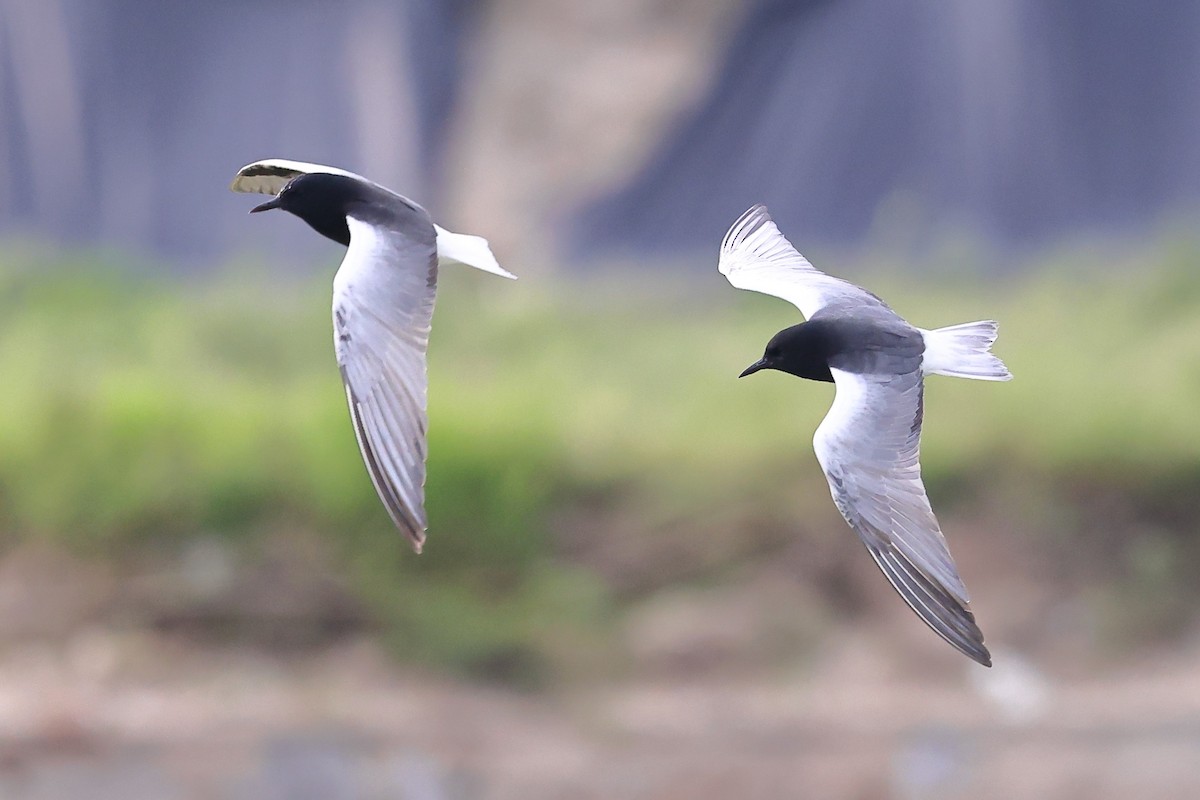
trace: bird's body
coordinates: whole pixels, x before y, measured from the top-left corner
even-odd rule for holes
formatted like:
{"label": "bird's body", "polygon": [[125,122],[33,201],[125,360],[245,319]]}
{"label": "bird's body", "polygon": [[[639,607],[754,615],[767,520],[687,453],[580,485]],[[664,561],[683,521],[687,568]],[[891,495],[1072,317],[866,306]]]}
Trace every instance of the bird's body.
{"label": "bird's body", "polygon": [[333,281],[333,321],[335,350],[359,447],[372,481],[391,518],[419,552],[425,539],[424,489],[426,452],[426,357],[440,262],[462,263],[511,278],[497,263],[482,238],[451,233],[436,226],[422,206],[364,178],[332,167],[270,159],[245,166],[235,177],[231,189],[277,195],[252,211],[282,208],[301,218],[317,232],[349,248]]}
{"label": "bird's body", "polygon": [[829,483],[833,501],[898,592],[932,629],[972,659],[990,666],[990,657],[968,605],[969,599],[929,503],[921,480],[919,458],[925,375],[941,374],[989,380],[1007,380],[1011,377],[1002,362],[988,351],[996,336],[995,322],[979,322],[928,331],[911,326],[874,294],[817,270],[787,242],[762,206],[754,206],[732,226],[722,245],[719,269],[734,286],[778,296],[795,304],[809,321],[781,330],[766,346],[763,358],[742,372],[742,376],[770,368],[808,379],[836,383],[835,401],[814,435],[814,450]]}
{"label": "bird's body", "polygon": [[861,313],[821,310],[809,321],[783,330],[768,344],[779,347],[784,359],[775,368],[806,379],[834,382],[831,370],[836,369],[851,373],[888,373],[901,370],[910,371],[919,367],[925,344],[920,333],[889,310],[868,309]]}

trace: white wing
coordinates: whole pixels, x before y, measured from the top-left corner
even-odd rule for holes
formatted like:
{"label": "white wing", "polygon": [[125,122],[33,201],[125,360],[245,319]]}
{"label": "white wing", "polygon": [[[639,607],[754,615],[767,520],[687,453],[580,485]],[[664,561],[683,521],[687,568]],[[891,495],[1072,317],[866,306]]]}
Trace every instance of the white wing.
{"label": "white wing", "polygon": [[425,539],[426,517],[423,503],[426,453],[426,354],[436,289],[437,264],[433,233],[423,242],[397,235],[392,236],[356,219],[348,218],[351,238],[345,259],[334,280],[333,316],[336,352],[360,449],[375,487],[395,524],[407,535],[418,553]]}
{"label": "white wing", "polygon": [[923,411],[923,382],[919,371],[901,375],[863,375],[832,368],[837,389],[833,405],[814,436],[814,449],[828,480],[835,503],[900,595],[934,631],[972,659],[990,666],[990,656],[983,642],[983,636],[967,606],[970,601],[929,503],[920,475],[919,445]]}
{"label": "white wing", "polygon": [[338,168],[312,163],[282,159],[266,159],[251,163],[239,169],[230,186],[233,192],[278,195],[286,184],[299,175],[319,172],[346,176],[373,183],[359,175]]}
{"label": "white wing", "polygon": [[719,270],[737,288],[755,291],[778,297],[792,303],[809,319],[819,310],[828,306],[843,303],[887,307],[879,298],[855,285],[819,271],[783,236],[763,205],[755,205],[746,211],[730,228],[721,245]]}
{"label": "white wing", "polygon": [[[244,166],[237,173],[230,186],[234,192],[278,195],[287,183],[299,175],[320,172],[356,178],[390,192],[391,191],[357,174],[337,168],[313,163],[281,159],[265,159]],[[461,264],[512,279],[518,277],[500,267],[485,238],[473,235],[453,233],[436,225],[438,258],[441,264],[452,263]]]}

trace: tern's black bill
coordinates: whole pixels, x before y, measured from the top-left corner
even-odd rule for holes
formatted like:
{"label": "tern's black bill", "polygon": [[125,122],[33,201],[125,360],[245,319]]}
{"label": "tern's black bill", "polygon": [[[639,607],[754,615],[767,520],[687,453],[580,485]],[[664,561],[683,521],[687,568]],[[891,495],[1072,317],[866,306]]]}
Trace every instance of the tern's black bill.
{"label": "tern's black bill", "polygon": [[270,200],[252,208],[249,213],[255,213],[275,209],[280,207],[280,202],[278,196]]}
{"label": "tern's black bill", "polygon": [[739,378],[744,377],[759,371],[769,366],[765,358],[760,360],[752,364],[748,367],[738,376]]}

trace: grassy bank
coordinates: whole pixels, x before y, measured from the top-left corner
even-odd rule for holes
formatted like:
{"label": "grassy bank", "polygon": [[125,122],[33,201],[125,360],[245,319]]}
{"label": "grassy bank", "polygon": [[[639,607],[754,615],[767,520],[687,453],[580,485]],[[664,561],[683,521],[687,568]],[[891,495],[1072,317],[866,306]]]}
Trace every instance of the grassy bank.
{"label": "grassy bank", "polygon": [[[445,274],[431,349],[429,510],[432,525],[426,556],[414,558],[387,522],[359,461],[331,351],[328,277],[281,285],[245,271],[199,283],[137,277],[92,263],[11,259],[0,267],[0,366],[6,397],[0,408],[0,520],[6,540],[48,539],[95,557],[111,557],[204,535],[247,549],[268,531],[299,529],[331,541],[345,570],[405,654],[483,672],[518,671],[605,624],[628,598],[699,571],[769,556],[777,541],[742,534],[758,525],[806,536],[803,513],[832,514],[808,444],[833,390],[772,373],[736,381],[774,331],[797,320],[783,302],[732,291],[715,272],[659,283],[633,300],[618,277],[604,282],[522,281],[515,284],[454,272]],[[1089,497],[1119,496],[1148,535],[1175,544],[1200,518],[1191,488],[1200,480],[1200,279],[1191,268],[1196,253],[1183,249],[1154,256],[1153,263],[1092,269],[1062,264],[1021,279],[960,285],[931,279],[905,288],[895,275],[861,278],[915,323],[929,328],[989,316],[1002,321],[998,351],[1017,377],[1009,385],[937,379],[927,393],[924,473],[941,509],[1013,486],[1014,512],[1032,530],[1051,530],[1066,543],[1095,532]]]}

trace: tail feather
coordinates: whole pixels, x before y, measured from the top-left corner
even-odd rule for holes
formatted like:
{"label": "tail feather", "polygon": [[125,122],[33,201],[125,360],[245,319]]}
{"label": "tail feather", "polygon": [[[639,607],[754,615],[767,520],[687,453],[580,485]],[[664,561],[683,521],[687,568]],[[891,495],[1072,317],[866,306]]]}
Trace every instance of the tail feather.
{"label": "tail feather", "polygon": [[1003,362],[989,351],[997,336],[997,322],[989,320],[954,325],[933,330],[923,330],[925,348],[923,371],[927,374],[937,374],[982,380],[1001,381],[1011,380],[1012,376]]}
{"label": "tail feather", "polygon": [[435,225],[437,237],[437,249],[440,262],[448,262],[458,263],[515,280],[516,276],[501,267],[494,256],[486,239],[474,235],[454,233]]}

